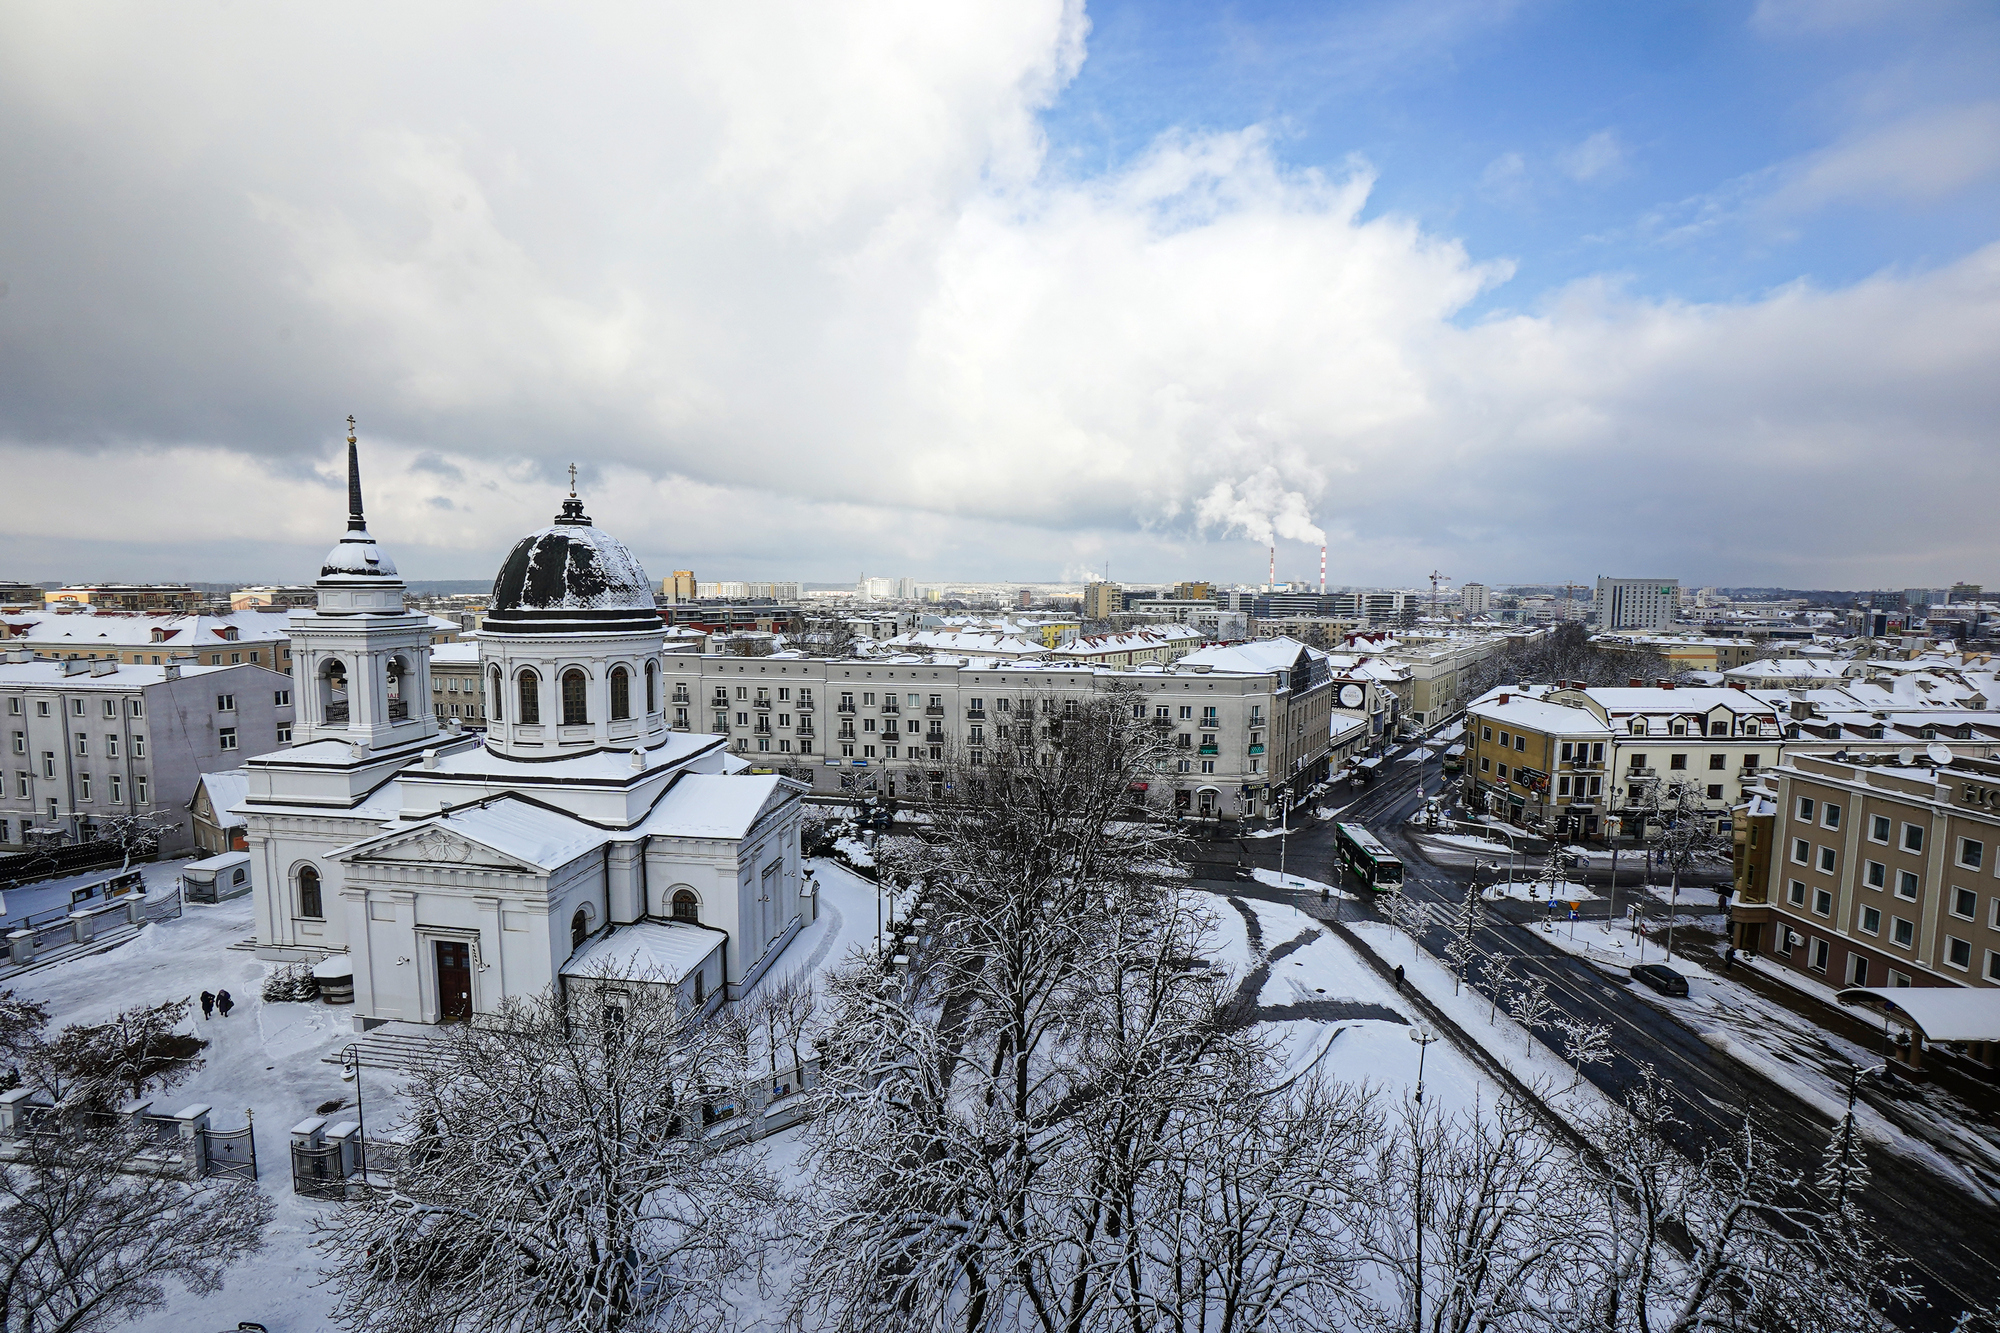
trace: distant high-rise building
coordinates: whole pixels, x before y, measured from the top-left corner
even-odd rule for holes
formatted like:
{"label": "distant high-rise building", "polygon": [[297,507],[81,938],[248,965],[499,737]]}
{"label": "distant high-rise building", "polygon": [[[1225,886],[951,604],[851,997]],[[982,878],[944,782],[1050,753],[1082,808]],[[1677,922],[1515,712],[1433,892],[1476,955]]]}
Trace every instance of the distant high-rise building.
{"label": "distant high-rise building", "polygon": [[1461,586],[1461,608],[1466,615],[1479,615],[1488,614],[1490,607],[1490,589],[1481,583],[1468,583]]}
{"label": "distant high-rise building", "polygon": [[185,585],[153,584],[133,585],[101,584],[97,585],[73,585],[45,592],[43,600],[51,608],[64,605],[93,607],[100,610],[134,611],[184,610],[199,603],[200,597]]}
{"label": "distant high-rise building", "polygon": [[1108,581],[1096,580],[1087,584],[1084,591],[1082,613],[1087,620],[1105,620],[1122,611],[1121,589]]}
{"label": "distant high-rise building", "polygon": [[690,570],[675,570],[667,580],[663,581],[663,592],[676,602],[693,601],[697,596],[697,583],[694,572]]}
{"label": "distant high-rise building", "polygon": [[1029,588],[1020,588],[1017,595],[1017,606],[1021,609],[1029,609],[1032,604],[1032,594]]}
{"label": "distant high-rise building", "polygon": [[1677,618],[1680,591],[1677,579],[1616,579],[1600,576],[1596,579],[1593,606],[1593,615],[1598,628],[1604,631],[1668,629]]}
{"label": "distant high-rise building", "polygon": [[1981,584],[1960,582],[1953,585],[1950,591],[1950,599],[1951,603],[1976,602],[1981,601],[1983,589]]}
{"label": "distant high-rise building", "polygon": [[1213,594],[1213,585],[1205,581],[1183,581],[1176,584],[1171,594],[1172,600],[1197,601],[1209,600]]}

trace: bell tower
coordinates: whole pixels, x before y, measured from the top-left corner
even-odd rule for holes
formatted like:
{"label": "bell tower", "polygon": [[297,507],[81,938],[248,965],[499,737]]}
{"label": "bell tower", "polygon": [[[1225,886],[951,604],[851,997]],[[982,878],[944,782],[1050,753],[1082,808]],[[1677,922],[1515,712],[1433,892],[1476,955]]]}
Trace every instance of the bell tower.
{"label": "bell tower", "polygon": [[348,417],[347,447],[349,513],[346,532],[325,558],[317,583],[317,607],[292,612],[289,631],[296,707],[293,748],[317,741],[343,741],[376,752],[420,745],[438,733],[430,696],[430,617],[404,608],[405,587],[393,562],[366,530],[353,417]]}

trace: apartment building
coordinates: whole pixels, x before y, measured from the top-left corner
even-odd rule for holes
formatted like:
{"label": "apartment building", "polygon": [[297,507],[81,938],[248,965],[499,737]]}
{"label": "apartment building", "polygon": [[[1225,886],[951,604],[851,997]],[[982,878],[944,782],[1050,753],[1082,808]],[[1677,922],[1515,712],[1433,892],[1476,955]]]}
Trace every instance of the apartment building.
{"label": "apartment building", "polygon": [[480,670],[479,649],[477,642],[453,642],[433,646],[431,654],[431,684],[434,715],[441,720],[456,718],[466,728],[485,729],[487,717]]}
{"label": "apartment building", "polygon": [[1262,816],[1286,785],[1298,791],[1326,777],[1334,725],[1334,679],[1324,656],[1297,643],[1268,642],[1207,649],[1174,662],[1124,669],[1086,663],[947,655],[862,659],[669,655],[663,659],[672,728],[728,736],[730,751],[811,785],[822,797],[868,793],[923,800],[942,784],[947,753],[980,763],[988,745],[1007,738],[1003,729],[1020,725],[1021,701],[1079,695],[1128,684],[1140,691],[1148,719],[1169,739],[1175,754],[1157,780],[1165,806],[1195,816],[1236,819]]}
{"label": "apartment building", "polygon": [[1764,792],[1761,819],[1751,810],[1739,861],[1739,896],[1730,913],[1735,944],[1830,985],[1871,986],[2000,986],[2000,761],[1954,757],[1948,764],[1902,751],[1840,758],[1822,755],[1792,755],[1770,773]]}
{"label": "apartment building", "polygon": [[1082,615],[1087,620],[1102,621],[1107,620],[1123,612],[1123,600],[1122,591],[1117,585],[1101,580],[1094,580],[1087,584],[1084,590],[1082,602]]}
{"label": "apartment building", "polygon": [[289,626],[285,606],[277,605],[217,615],[86,610],[64,610],[45,613],[9,626],[8,648],[26,648],[42,657],[91,661],[109,660],[132,665],[255,665],[289,671]]}
{"label": "apartment building", "polygon": [[1480,583],[1466,583],[1460,588],[1460,605],[1462,613],[1469,616],[1484,615],[1489,612],[1491,604],[1491,594],[1488,586]]}
{"label": "apartment building", "polygon": [[265,606],[294,607],[310,607],[315,605],[316,591],[311,585],[265,585],[234,590],[229,595],[229,605],[233,612]]}
{"label": "apartment building", "polygon": [[1785,735],[1777,706],[1740,688],[1611,687],[1586,689],[1560,686],[1492,691],[1466,708],[1474,802],[1493,813],[1530,826],[1565,829],[1584,837],[1638,834],[1667,789],[1677,784],[1693,789],[1717,818],[1740,804],[1763,770],[1779,760]]}
{"label": "apartment building", "polygon": [[1654,631],[1668,628],[1678,619],[1680,591],[1678,581],[1673,579],[1617,579],[1600,576],[1595,581],[1593,616],[1598,629],[1609,632],[1632,630]]}
{"label": "apartment building", "polygon": [[199,605],[202,597],[186,585],[150,584],[99,584],[95,585],[72,585],[44,592],[43,601],[48,606],[91,607],[102,610],[131,611],[183,611]]}
{"label": "apartment building", "polygon": [[88,839],[99,821],[138,815],[158,817],[164,825],[161,852],[174,855],[193,847],[191,804],[201,777],[289,744],[294,714],[291,677],[260,665],[134,666],[111,660],[34,660],[14,649],[0,665],[0,727],[7,735],[0,763],[0,846],[47,839]]}

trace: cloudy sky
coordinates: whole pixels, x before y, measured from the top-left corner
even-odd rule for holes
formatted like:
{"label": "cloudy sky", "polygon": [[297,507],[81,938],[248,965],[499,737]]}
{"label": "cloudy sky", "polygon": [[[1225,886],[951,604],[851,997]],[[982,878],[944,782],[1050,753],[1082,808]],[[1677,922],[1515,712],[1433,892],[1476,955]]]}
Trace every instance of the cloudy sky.
{"label": "cloudy sky", "polygon": [[830,5],[114,4],[5,0],[0,17],[0,578],[307,579],[342,523],[341,421],[360,419],[372,527],[411,578],[488,578],[513,537],[547,521],[574,460],[592,513],[660,574],[690,566],[704,577],[1054,579],[1109,567],[1113,578],[1261,580],[1271,539],[1284,577],[1315,575],[1322,531],[1334,584],[1674,575],[1692,583],[1857,587],[2000,581],[1995,516],[2000,469],[2000,11],[1983,1],[1843,0],[1622,4],[1497,0],[1218,5],[1209,0]]}

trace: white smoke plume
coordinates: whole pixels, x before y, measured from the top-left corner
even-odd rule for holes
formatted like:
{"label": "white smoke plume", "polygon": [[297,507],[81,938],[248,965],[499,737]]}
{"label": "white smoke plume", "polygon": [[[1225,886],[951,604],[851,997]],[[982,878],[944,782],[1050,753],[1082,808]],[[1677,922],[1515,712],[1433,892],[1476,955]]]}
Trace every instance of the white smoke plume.
{"label": "white smoke plume", "polygon": [[1299,490],[1287,487],[1275,467],[1267,466],[1240,482],[1218,481],[1194,506],[1197,528],[1224,536],[1239,535],[1268,546],[1278,537],[1319,546],[1327,541],[1324,531],[1313,522],[1307,496]]}

